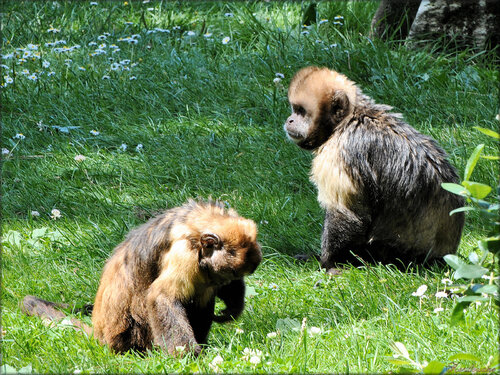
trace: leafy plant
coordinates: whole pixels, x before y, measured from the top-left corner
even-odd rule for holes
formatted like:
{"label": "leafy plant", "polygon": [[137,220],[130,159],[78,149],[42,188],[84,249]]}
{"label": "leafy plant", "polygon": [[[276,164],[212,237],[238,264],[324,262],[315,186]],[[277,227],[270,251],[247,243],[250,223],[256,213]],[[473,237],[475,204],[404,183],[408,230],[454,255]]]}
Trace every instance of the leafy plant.
{"label": "leafy plant", "polygon": [[[469,256],[469,263],[461,259],[456,255],[446,255],[443,259],[455,270],[452,277],[456,280],[464,279],[470,282],[466,285],[458,285],[465,289],[463,296],[458,298],[451,316],[451,326],[464,320],[464,309],[474,302],[487,300],[492,297],[499,303],[498,286],[493,282],[498,279],[498,272],[497,263],[500,252],[500,223],[499,210],[500,184],[496,190],[496,196],[488,201],[486,199],[494,189],[488,185],[470,180],[472,173],[480,158],[491,160],[499,160],[499,155],[482,155],[484,144],[479,144],[468,159],[464,173],[464,179],[460,185],[451,183],[443,183],[442,187],[451,192],[465,197],[469,205],[453,210],[450,215],[460,212],[469,211],[475,211],[484,219],[489,230],[487,237],[478,240],[476,249]],[[492,130],[479,127],[474,127],[481,132],[496,139],[500,139],[500,134]]]}

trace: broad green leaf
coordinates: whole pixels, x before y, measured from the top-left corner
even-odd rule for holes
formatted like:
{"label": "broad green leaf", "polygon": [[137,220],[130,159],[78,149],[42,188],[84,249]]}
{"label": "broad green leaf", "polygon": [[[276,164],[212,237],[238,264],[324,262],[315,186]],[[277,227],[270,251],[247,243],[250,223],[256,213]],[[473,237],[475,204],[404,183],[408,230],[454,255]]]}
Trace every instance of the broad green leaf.
{"label": "broad green leaf", "polygon": [[486,128],[479,127],[477,126],[472,127],[484,134],[497,139],[500,139],[500,134],[493,130]]}
{"label": "broad green leaf", "polygon": [[450,320],[450,326],[454,326],[464,321],[464,314],[463,310],[471,303],[469,302],[458,302],[455,306],[452,312]]}
{"label": "broad green leaf", "polygon": [[468,195],[468,191],[467,190],[464,186],[453,183],[442,183],[441,185],[443,189],[444,189],[458,195],[464,196]]}
{"label": "broad green leaf", "polygon": [[46,227],[42,227],[44,228],[40,228],[34,229],[31,235],[31,238],[36,239],[45,236],[48,228]]}
{"label": "broad green leaf", "polygon": [[11,230],[5,234],[2,238],[2,242],[6,242],[12,246],[20,247],[22,238],[23,238],[20,232],[13,230]]}
{"label": "broad green leaf", "polygon": [[449,213],[450,216],[456,213],[461,212],[467,211],[471,211],[478,210],[474,207],[466,206],[465,207],[461,207],[453,210]]}
{"label": "broad green leaf", "polygon": [[478,199],[482,199],[484,198],[491,192],[492,188],[488,185],[476,182],[470,181],[463,181],[462,183],[464,187],[466,187],[473,197]]}
{"label": "broad green leaf", "polygon": [[424,368],[423,369],[423,373],[426,374],[440,374],[445,367],[445,364],[442,363],[437,361],[432,361],[428,363],[428,365]]}
{"label": "broad green leaf", "polygon": [[472,296],[466,296],[458,298],[457,302],[470,302],[468,303],[479,301],[486,301],[490,298],[479,296],[481,295],[474,296],[470,295]]}
{"label": "broad green leaf", "polygon": [[245,291],[245,297],[249,297],[254,296],[259,294],[260,293],[256,292],[255,288],[250,286],[246,286]]}
{"label": "broad green leaf", "polygon": [[475,361],[479,362],[480,360],[478,357],[472,354],[466,353],[458,353],[456,354],[451,356],[447,359],[450,361],[462,360]]}
{"label": "broad green leaf", "polygon": [[408,365],[412,363],[409,360],[405,359],[399,359],[391,357],[387,358],[386,357],[387,362],[388,362],[395,365],[399,366],[404,365]]}
{"label": "broad green leaf", "polygon": [[492,294],[498,291],[498,287],[495,285],[485,285],[481,287],[475,292],[479,293]]}
{"label": "broad green leaf", "polygon": [[32,371],[32,367],[31,364],[28,364],[28,365],[20,369],[19,369],[17,373],[20,374],[30,374],[34,371]]}
{"label": "broad green leaf", "polygon": [[409,353],[406,348],[404,344],[400,342],[394,342],[391,346],[392,349],[395,354],[398,355],[403,356],[403,357],[408,359],[410,358]]}
{"label": "broad green leaf", "polygon": [[449,254],[450,255],[446,255],[443,257],[447,264],[451,266],[452,268],[456,270],[457,269],[461,266],[465,264],[458,256]]}
{"label": "broad green leaf", "polygon": [[0,368],[0,374],[17,374],[18,372],[16,369],[11,366],[7,364],[3,364]]}
{"label": "broad green leaf", "polygon": [[488,272],[488,269],[485,268],[478,265],[464,264],[463,264],[456,270],[455,275],[455,279],[463,278],[468,279],[472,279],[479,278]]}
{"label": "broad green leaf", "polygon": [[472,153],[467,162],[464,172],[464,181],[468,181],[475,167],[484,148],[484,144],[479,144]]}

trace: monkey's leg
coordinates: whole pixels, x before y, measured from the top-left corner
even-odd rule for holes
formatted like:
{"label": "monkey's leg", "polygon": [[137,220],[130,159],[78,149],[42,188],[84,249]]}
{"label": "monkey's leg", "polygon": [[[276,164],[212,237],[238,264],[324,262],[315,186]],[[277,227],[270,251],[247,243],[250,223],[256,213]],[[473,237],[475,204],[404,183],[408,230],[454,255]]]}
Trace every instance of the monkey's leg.
{"label": "monkey's leg", "polygon": [[237,279],[228,284],[221,287],[217,292],[217,296],[226,304],[226,308],[222,311],[220,315],[214,315],[214,321],[221,323],[234,320],[238,318],[244,308],[245,284],[243,279]]}
{"label": "monkey's leg", "polygon": [[201,347],[196,341],[193,330],[188,320],[185,308],[180,301],[170,298],[162,293],[152,297],[148,297],[147,307],[148,311],[148,318],[153,337],[153,343],[166,351],[172,356],[182,354],[181,346],[187,351],[193,351],[196,356],[201,352]]}
{"label": "monkey's leg", "polygon": [[356,258],[351,255],[350,251],[355,251],[366,243],[366,222],[352,211],[345,209],[327,209],[325,217],[324,226],[322,236],[321,255],[320,259],[322,267],[327,269],[329,273],[339,273],[335,269],[339,264],[348,263],[356,263]]}

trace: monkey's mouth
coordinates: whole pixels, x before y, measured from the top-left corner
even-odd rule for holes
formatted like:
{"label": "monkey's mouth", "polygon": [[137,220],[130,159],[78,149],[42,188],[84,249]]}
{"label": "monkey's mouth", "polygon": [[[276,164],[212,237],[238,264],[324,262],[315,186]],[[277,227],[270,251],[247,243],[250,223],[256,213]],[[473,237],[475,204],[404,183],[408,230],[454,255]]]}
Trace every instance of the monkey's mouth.
{"label": "monkey's mouth", "polygon": [[285,130],[287,134],[288,138],[295,142],[299,142],[299,141],[303,140],[303,136],[299,133],[292,130],[285,129]]}

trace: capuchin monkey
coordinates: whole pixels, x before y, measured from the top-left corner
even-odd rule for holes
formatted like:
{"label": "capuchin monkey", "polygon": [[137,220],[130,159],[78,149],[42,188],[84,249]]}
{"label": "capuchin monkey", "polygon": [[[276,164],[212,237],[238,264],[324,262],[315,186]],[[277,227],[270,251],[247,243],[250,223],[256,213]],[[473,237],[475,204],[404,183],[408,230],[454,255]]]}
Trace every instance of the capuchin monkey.
{"label": "capuchin monkey", "polygon": [[438,259],[447,254],[455,253],[459,244],[464,223],[464,213],[459,213],[449,216],[451,211],[464,205],[464,199],[443,189],[440,184],[447,182],[459,182],[455,168],[450,164],[444,151],[433,139],[420,133],[405,122],[400,114],[390,112],[391,106],[377,104],[345,76],[327,68],[307,67],[296,73],[289,86],[288,96],[292,111],[284,126],[288,138],[304,149],[312,151],[314,155],[310,177],[318,190],[318,201],[326,211],[321,244],[321,265],[332,273],[337,273],[336,268],[339,264],[346,263],[358,264],[359,258],[371,262],[393,263],[398,265],[421,264]]}
{"label": "capuchin monkey", "polygon": [[[184,351],[198,355],[206,341],[212,322],[226,322],[237,318],[243,312],[245,289],[244,276],[254,273],[262,258],[260,246],[257,240],[257,226],[253,221],[240,216],[232,209],[225,210],[221,203],[211,201],[207,203],[191,201],[184,205],[169,210],[130,232],[125,241],[118,245],[104,267],[92,312],[92,328],[76,319],[70,319],[74,325],[93,335],[103,344],[120,353],[131,349],[143,351],[156,346],[174,356]],[[21,307],[27,314],[41,316],[49,321],[64,318],[65,314],[57,309],[68,306],[50,302],[31,296],[26,296]],[[215,296],[221,298],[226,307],[219,315],[214,315]]]}

